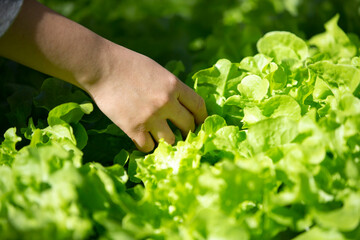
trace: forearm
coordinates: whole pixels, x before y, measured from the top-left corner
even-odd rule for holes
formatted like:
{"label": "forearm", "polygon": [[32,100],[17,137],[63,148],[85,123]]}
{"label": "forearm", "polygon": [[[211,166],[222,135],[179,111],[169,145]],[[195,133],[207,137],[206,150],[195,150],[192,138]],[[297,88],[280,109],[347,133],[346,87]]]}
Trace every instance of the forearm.
{"label": "forearm", "polygon": [[0,55],[42,72],[69,82],[86,90],[92,82],[100,78],[106,69],[106,61],[110,58],[106,55],[110,52],[109,47],[113,44],[82,26],[58,14],[34,0],[25,0],[23,6],[13,24],[4,35],[0,39]]}
{"label": "forearm", "polygon": [[24,0],[24,4],[13,24],[0,39],[0,55],[18,62],[42,72],[69,82],[80,87],[89,93],[102,111],[131,138],[139,149],[146,152],[152,150],[154,146],[153,137],[157,142],[162,138],[169,143],[174,143],[175,137],[167,122],[169,120],[182,130],[184,135],[195,128],[195,123],[202,123],[207,115],[204,102],[194,91],[157,63],[149,58],[113,43],[101,37],[80,25],[62,16],[33,0]]}

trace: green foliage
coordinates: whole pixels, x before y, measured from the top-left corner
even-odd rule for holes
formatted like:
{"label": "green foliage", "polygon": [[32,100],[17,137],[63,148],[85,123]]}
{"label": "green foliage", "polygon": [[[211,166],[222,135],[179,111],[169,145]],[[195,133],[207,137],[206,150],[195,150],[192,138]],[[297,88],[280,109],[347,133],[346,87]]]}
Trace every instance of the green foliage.
{"label": "green foliage", "polygon": [[[160,61],[169,61],[163,55],[177,45],[182,51],[188,47],[193,51],[182,55],[184,64],[176,59],[165,66],[176,75],[193,72],[187,80],[205,100],[210,115],[198,129],[172,146],[161,141],[153,152],[146,155],[137,151],[129,138],[100,112],[84,92],[57,79],[49,78],[40,86],[36,79],[32,86],[9,83],[2,90],[2,101],[7,98],[8,104],[0,105],[5,114],[0,119],[4,134],[0,149],[0,239],[286,239],[360,239],[360,73],[359,38],[354,34],[346,34],[338,25],[338,14],[325,24],[325,32],[314,36],[308,28],[301,29],[305,17],[310,17],[307,25],[323,24],[312,19],[322,20],[335,9],[345,14],[345,19],[353,19],[352,9],[360,3],[354,0],[340,8],[335,1],[207,1],[168,1],[168,8],[160,1],[136,3],[128,0],[118,4],[113,1],[42,1],[78,21],[102,31],[115,40],[127,40],[117,32],[131,28],[139,32],[139,23],[156,28],[131,44],[140,48],[156,49],[153,37],[160,32],[167,32],[160,42],[163,51],[151,53]],[[107,23],[125,20],[118,27],[100,30],[104,25],[96,25],[98,18]],[[304,10],[315,6],[323,10],[323,15],[314,16]],[[181,32],[190,27],[189,35],[167,33],[174,26]],[[2,69],[1,76],[8,77],[11,67]],[[352,31],[355,22],[345,25]],[[45,76],[28,75],[40,80]],[[205,18],[211,12],[215,18]],[[141,45],[144,39],[150,45]],[[277,20],[267,21],[277,15]],[[107,12],[111,5],[115,10]],[[172,41],[179,36],[179,41]]]}

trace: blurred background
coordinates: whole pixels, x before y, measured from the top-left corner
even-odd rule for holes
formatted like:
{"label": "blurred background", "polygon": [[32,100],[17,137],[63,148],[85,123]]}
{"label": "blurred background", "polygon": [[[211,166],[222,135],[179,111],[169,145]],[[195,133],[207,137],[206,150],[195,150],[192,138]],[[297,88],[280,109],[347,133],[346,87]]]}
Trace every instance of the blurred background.
{"label": "blurred background", "polygon": [[164,65],[171,60],[181,60],[185,65],[187,71],[210,66],[220,58],[226,58],[238,62],[245,56],[252,55],[256,52],[255,43],[264,33],[274,30],[283,30],[290,31],[306,39],[324,30],[323,24],[336,14],[340,13],[340,20],[339,24],[345,32],[353,32],[360,35],[360,0],[210,0],[79,0],[75,1],[53,0],[41,0],[42,3],[110,40],[144,54],[156,60]]}
{"label": "blurred background", "polygon": [[[239,62],[246,56],[257,54],[256,42],[264,33],[275,30],[290,31],[305,39],[324,31],[324,23],[336,14],[340,15],[339,25],[346,33],[352,33],[355,41],[360,34],[360,0],[211,0],[79,0],[75,1],[63,0],[39,0],[44,4],[65,16],[85,26],[100,35],[114,42],[146,55],[152,58],[175,73],[182,80],[191,86],[192,82],[191,77],[194,72],[212,66],[219,58],[226,58],[234,62]],[[62,99],[55,101],[51,105],[42,103],[50,100],[44,97],[44,91],[40,89],[47,76],[8,60],[0,58],[0,121],[1,135],[10,127],[16,126],[18,129],[27,126],[30,115],[41,126],[41,119],[46,119],[49,108],[66,101],[71,101],[71,97],[65,100],[66,96],[80,90],[67,84],[57,82],[57,88],[51,90],[56,96],[66,93]],[[93,114],[98,114],[100,120],[104,117],[96,110]]]}

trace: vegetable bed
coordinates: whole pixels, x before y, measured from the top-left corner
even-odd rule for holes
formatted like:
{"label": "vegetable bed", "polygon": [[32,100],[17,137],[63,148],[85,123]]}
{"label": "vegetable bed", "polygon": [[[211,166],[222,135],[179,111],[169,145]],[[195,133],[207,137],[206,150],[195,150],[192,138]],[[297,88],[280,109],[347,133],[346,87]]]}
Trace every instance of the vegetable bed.
{"label": "vegetable bed", "polygon": [[[176,128],[177,142],[172,146],[161,141],[153,153],[145,154],[137,151],[124,133],[103,116],[85,93],[57,79],[47,78],[38,91],[24,86],[8,99],[11,110],[7,115],[18,127],[11,127],[5,133],[0,148],[0,239],[293,239],[297,240],[326,239],[360,239],[360,71],[359,38],[353,34],[348,35],[338,26],[339,14],[325,23],[325,31],[306,40],[288,31],[272,31],[263,35],[256,43],[257,52],[241,59],[237,62],[223,58],[218,60],[213,66],[190,74],[194,89],[205,99],[209,116],[202,125],[184,139]],[[173,62],[167,66],[176,73],[184,66],[179,62]],[[25,113],[28,103],[33,107],[32,113]]]}

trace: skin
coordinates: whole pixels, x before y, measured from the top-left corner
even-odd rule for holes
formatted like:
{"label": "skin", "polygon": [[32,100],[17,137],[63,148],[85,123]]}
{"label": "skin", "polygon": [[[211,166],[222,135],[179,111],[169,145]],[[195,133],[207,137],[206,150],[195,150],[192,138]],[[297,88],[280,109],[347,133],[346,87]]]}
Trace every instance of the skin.
{"label": "skin", "polygon": [[176,77],[150,58],[116,44],[105,39],[86,28],[60,15],[34,0],[24,0],[24,3],[17,17],[12,25],[0,39],[0,55],[42,72],[73,84],[88,92],[100,109],[106,115],[131,138],[139,150],[146,152],[151,151],[155,145],[154,140],[158,141],[162,138],[170,144],[174,143],[175,137],[167,123],[168,119],[185,134],[190,131],[194,131],[196,124],[202,123],[207,116],[207,112],[203,99]]}

